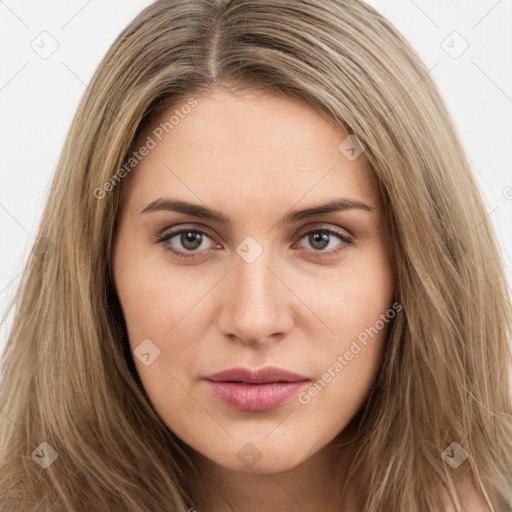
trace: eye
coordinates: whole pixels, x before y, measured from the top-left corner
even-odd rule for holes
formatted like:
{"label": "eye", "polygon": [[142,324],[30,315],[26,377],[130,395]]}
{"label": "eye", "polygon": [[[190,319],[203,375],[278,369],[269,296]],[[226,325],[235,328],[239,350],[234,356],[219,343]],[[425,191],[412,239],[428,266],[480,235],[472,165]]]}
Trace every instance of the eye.
{"label": "eye", "polygon": [[[163,244],[164,249],[181,258],[194,258],[201,247],[205,250],[209,248],[204,248],[204,241],[205,237],[211,240],[210,236],[205,231],[194,228],[188,228],[177,230],[165,234],[156,241]],[[177,239],[175,243],[182,246],[178,251],[173,245],[172,240],[176,238]]]}
{"label": "eye", "polygon": [[[161,235],[157,235],[154,241],[162,244],[165,250],[180,258],[194,258],[198,257],[199,253],[207,251],[216,246],[209,234],[205,231],[195,228],[181,228]],[[301,234],[298,238],[299,241],[307,237],[307,240],[311,247],[308,252],[315,258],[329,257],[338,253],[354,242],[351,238],[342,232],[331,228],[317,228]],[[333,236],[343,243],[336,245],[334,249],[325,250],[331,243]],[[211,240],[212,244],[210,247],[205,247],[205,239]],[[177,248],[177,245],[182,246]]]}
{"label": "eye", "polygon": [[[307,241],[312,248],[311,252],[313,257],[316,258],[327,257],[338,253],[346,248],[346,246],[355,243],[352,239],[340,231],[329,228],[318,228],[302,234],[298,240],[301,240],[307,237]],[[334,249],[326,250],[324,249],[331,244],[332,238],[333,236],[342,241]]]}

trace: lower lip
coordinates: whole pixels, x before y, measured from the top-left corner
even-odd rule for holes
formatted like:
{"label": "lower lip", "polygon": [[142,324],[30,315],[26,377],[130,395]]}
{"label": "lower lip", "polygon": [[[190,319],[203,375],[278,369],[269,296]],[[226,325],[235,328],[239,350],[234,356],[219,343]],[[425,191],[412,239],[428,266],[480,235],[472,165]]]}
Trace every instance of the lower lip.
{"label": "lower lip", "polygon": [[253,411],[263,411],[277,408],[283,405],[299,392],[310,381],[282,382],[278,382],[262,384],[249,384],[238,382],[218,382],[207,380],[205,381],[213,393],[225,404],[240,410]]}

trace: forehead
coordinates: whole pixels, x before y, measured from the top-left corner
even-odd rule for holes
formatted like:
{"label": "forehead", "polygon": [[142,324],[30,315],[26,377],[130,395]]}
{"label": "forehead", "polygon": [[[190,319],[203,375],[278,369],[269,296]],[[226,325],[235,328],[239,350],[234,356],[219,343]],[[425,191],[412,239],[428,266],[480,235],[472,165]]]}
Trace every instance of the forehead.
{"label": "forehead", "polygon": [[158,191],[161,195],[187,189],[208,200],[214,197],[225,197],[234,192],[256,200],[274,196],[298,199],[306,194],[311,196],[311,200],[342,194],[369,201],[376,206],[379,202],[375,179],[367,164],[364,153],[352,161],[338,147],[347,137],[345,130],[325,115],[305,104],[298,101],[254,91],[234,92],[215,90],[206,95],[182,99],[148,123],[135,143],[135,151],[150,141],[152,148],[140,162],[130,176],[127,193],[141,201]]}

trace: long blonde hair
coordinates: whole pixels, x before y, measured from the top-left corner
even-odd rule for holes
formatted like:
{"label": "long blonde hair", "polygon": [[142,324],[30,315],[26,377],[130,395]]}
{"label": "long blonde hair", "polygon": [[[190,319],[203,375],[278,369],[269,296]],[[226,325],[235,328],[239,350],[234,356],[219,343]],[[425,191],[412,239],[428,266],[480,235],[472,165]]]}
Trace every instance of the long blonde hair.
{"label": "long blonde hair", "polygon": [[[141,12],[119,35],[100,64],[79,105],[61,155],[33,249],[11,308],[16,305],[14,320],[3,357],[0,404],[0,505],[6,512],[52,510],[188,511],[194,500],[199,478],[183,443],[168,429],[151,405],[138,378],[129,349],[126,328],[112,280],[110,258],[124,178],[97,193],[124,165],[143,126],[160,111],[222,85],[258,90],[302,101],[333,119],[366,146],[364,154],[377,179],[384,202],[400,312],[391,328],[382,366],[368,400],[344,432],[358,442],[349,471],[360,479],[360,500],[366,512],[443,510],[442,496],[449,497],[457,511],[462,511],[459,484],[470,475],[498,512],[512,506],[512,418],[510,386],[512,309],[495,236],[459,138],[436,86],[419,57],[394,27],[374,9],[359,0],[265,0],[259,1],[159,0]],[[441,454],[454,448],[468,457],[456,470]],[[38,458],[56,456],[46,468],[36,462]]]}

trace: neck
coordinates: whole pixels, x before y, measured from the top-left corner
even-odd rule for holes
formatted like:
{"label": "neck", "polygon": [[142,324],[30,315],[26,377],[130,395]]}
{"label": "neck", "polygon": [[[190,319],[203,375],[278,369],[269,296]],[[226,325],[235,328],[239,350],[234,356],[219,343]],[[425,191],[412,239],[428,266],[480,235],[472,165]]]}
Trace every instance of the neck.
{"label": "neck", "polygon": [[191,512],[195,509],[199,512],[254,512],[264,510],[268,512],[295,512],[299,510],[321,510],[325,512],[358,512],[353,495],[354,487],[348,485],[345,494],[343,490],[349,459],[348,454],[349,446],[342,447],[331,443],[294,468],[275,473],[264,471],[249,470],[245,471],[232,470],[221,466],[194,451],[191,458],[202,476],[203,488],[201,493],[197,493]]}

